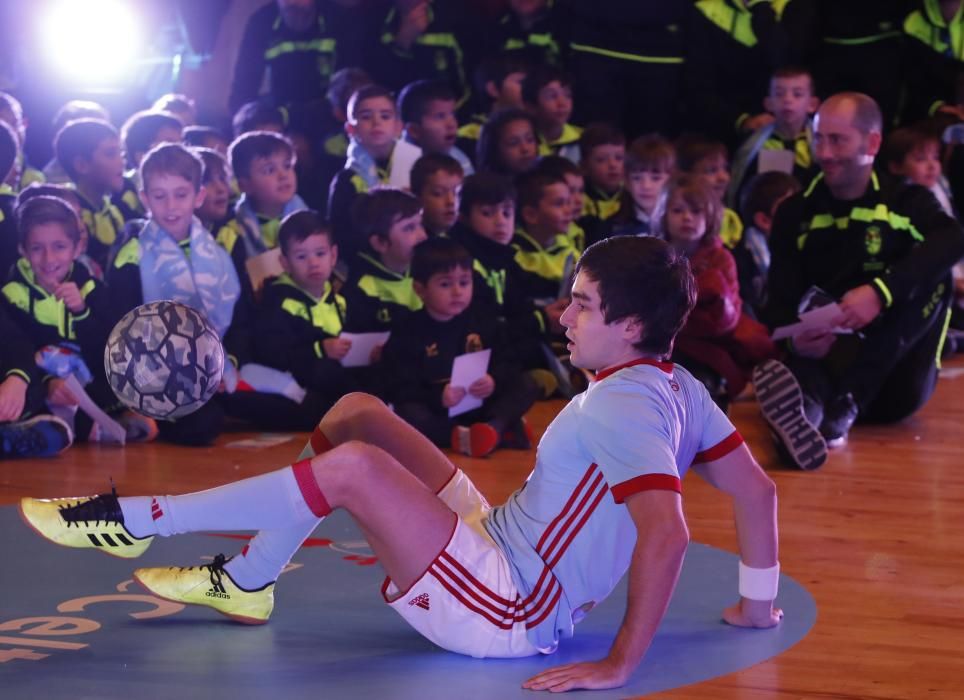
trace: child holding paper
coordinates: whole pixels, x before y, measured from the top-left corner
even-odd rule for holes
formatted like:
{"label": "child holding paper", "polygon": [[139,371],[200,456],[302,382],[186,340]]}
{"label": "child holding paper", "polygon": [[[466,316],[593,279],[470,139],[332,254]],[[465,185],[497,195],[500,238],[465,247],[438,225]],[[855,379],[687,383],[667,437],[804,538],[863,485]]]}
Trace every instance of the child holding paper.
{"label": "child holding paper", "polygon": [[[496,320],[490,313],[480,313],[472,306],[473,276],[473,258],[459,243],[447,238],[434,238],[419,244],[415,249],[412,264],[413,287],[425,306],[394,328],[382,355],[385,397],[393,403],[397,413],[436,444],[473,457],[484,457],[499,446],[522,449],[531,448],[531,438],[523,417],[538,395],[536,385],[516,366]],[[454,361],[458,356],[491,350],[488,366],[477,366],[477,378],[466,385],[456,385],[452,380]],[[457,413],[463,402],[472,403],[472,399],[481,400],[481,405],[463,413]]]}
{"label": "child holding paper", "polygon": [[[255,354],[258,361],[273,368],[291,373],[300,385],[321,395],[325,410],[344,394],[370,385],[371,367],[361,367],[351,370],[342,365],[350,350],[353,342],[341,335],[349,328],[356,331],[373,330],[359,327],[360,320],[374,317],[363,294],[336,293],[329,279],[338,258],[338,246],[333,243],[331,229],[320,213],[313,210],[301,210],[284,218],[279,230],[280,261],[285,273],[266,281],[263,300],[256,324]],[[381,353],[381,345],[376,345],[366,364],[376,363]],[[364,313],[357,313],[360,307],[365,307]]]}

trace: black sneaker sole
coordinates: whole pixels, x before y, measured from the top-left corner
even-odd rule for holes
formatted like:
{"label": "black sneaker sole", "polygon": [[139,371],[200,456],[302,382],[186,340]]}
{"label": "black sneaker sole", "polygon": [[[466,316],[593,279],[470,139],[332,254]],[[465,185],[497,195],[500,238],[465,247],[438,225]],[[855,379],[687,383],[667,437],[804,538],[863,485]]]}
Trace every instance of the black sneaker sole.
{"label": "black sneaker sole", "polygon": [[783,364],[774,360],[769,360],[754,368],[752,380],[761,412],[794,466],[807,471],[819,468],[827,460],[828,446],[820,432],[807,420],[804,410],[802,390],[790,370]]}

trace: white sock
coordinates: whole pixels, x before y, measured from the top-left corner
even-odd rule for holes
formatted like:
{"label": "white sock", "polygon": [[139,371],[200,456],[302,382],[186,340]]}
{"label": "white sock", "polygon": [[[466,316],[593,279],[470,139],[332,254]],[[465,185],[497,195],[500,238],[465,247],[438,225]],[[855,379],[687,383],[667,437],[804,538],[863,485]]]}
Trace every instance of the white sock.
{"label": "white sock", "polygon": [[256,590],[277,580],[284,568],[322,519],[321,517],[284,528],[262,530],[251,540],[241,553],[230,560],[224,567],[234,582],[243,589]]}
{"label": "white sock", "polygon": [[292,525],[302,526],[318,520],[307,504],[290,466],[276,471],[200,492],[178,496],[136,497],[119,499],[127,529],[136,537],[155,535],[167,536],[180,533],[223,530],[228,531],[239,530],[284,529]]}

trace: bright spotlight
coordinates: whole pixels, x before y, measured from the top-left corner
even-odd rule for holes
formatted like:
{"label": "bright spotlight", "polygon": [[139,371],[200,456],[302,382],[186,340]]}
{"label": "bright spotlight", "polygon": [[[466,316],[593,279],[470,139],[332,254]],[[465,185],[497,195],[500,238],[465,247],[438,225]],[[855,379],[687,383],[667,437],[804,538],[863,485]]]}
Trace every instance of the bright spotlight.
{"label": "bright spotlight", "polygon": [[121,82],[132,69],[137,51],[142,44],[141,28],[130,2],[119,0],[59,0],[52,3],[43,21],[44,49],[48,57],[66,79],[88,86],[107,86]]}

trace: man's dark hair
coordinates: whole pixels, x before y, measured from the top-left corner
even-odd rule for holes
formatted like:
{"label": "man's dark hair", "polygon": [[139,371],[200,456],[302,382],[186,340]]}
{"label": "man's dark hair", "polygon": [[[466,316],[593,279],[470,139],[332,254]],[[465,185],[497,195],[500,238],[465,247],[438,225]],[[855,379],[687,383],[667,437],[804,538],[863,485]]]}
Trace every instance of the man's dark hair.
{"label": "man's dark hair", "polygon": [[282,131],[286,125],[285,114],[278,108],[261,101],[252,101],[241,106],[234,115],[232,119],[232,126],[235,139],[249,132],[265,130],[265,127],[275,125]]}
{"label": "man's dark hair", "polygon": [[740,213],[744,222],[748,225],[752,224],[755,213],[762,212],[769,217],[775,203],[788,194],[793,194],[801,190],[801,185],[798,180],[789,174],[777,171],[770,171],[755,175],[746,185],[740,198]]}
{"label": "man's dark hair", "polygon": [[125,157],[130,168],[137,167],[136,155],[143,156],[152,146],[159,132],[165,128],[171,128],[179,131],[183,130],[183,124],[179,118],[168,112],[144,110],[133,114],[123,125],[121,131],[121,139],[124,145]]}
{"label": "man's dark hair", "polygon": [[482,205],[498,205],[508,200],[515,204],[517,193],[512,181],[509,177],[492,173],[476,173],[466,177],[463,183],[460,194],[460,213],[466,217],[470,214],[472,207]]}
{"label": "man's dark hair", "polygon": [[384,240],[388,239],[389,233],[393,224],[400,219],[414,216],[421,211],[421,204],[412,194],[396,188],[385,187],[374,189],[358,196],[352,207],[352,220],[357,233],[367,242],[372,235]]}
{"label": "man's dark hair", "polygon": [[410,179],[411,191],[417,196],[421,195],[423,189],[426,185],[429,177],[437,172],[442,171],[451,175],[464,176],[463,168],[455,158],[446,154],[438,153],[421,155],[411,168]]}
{"label": "man's dark hair", "polygon": [[202,180],[202,184],[206,185],[213,181],[218,176],[227,181],[231,180],[232,174],[229,164],[224,156],[219,152],[211,148],[199,147],[188,147],[190,151],[201,159],[203,167]]}
{"label": "man's dark hair", "polygon": [[552,174],[536,169],[520,175],[516,178],[516,185],[518,189],[517,200],[517,206],[520,213],[524,207],[538,207],[546,188],[555,184],[567,184],[563,176]]}
{"label": "man's dark hair", "polygon": [[22,206],[31,199],[41,196],[52,197],[64,200],[74,208],[76,209],[80,208],[81,204],[76,190],[66,185],[35,182],[20,191],[17,197],[16,204],[17,208]]}
{"label": "man's dark hair", "polygon": [[576,272],[582,272],[597,283],[603,317],[607,324],[633,317],[638,319],[643,327],[640,341],[634,346],[641,352],[664,359],[671,354],[674,340],[695,304],[697,288],[687,258],[673,249],[667,242],[653,237],[618,236],[600,241],[587,248],[576,267]]}
{"label": "man's dark hair", "polygon": [[523,101],[526,105],[535,106],[538,102],[538,94],[545,86],[554,81],[558,81],[563,87],[571,87],[571,80],[564,71],[555,66],[542,64],[534,67],[528,71],[522,83],[522,89],[521,93]]}
{"label": "man's dark hair", "polygon": [[616,126],[607,122],[594,122],[586,126],[580,138],[579,145],[583,161],[587,160],[595,148],[606,145],[626,146],[626,135]]}
{"label": "man's dark hair", "polygon": [[499,156],[499,142],[501,138],[502,131],[510,124],[517,121],[525,121],[529,123],[534,136],[538,133],[536,124],[532,116],[524,110],[518,109],[506,109],[493,114],[482,127],[477,148],[477,170],[508,174]]}
{"label": "man's dark hair", "polygon": [[398,106],[400,117],[403,123],[420,123],[427,112],[431,101],[457,101],[456,94],[449,84],[440,80],[419,80],[406,85],[401,91],[398,98]]}
{"label": "man's dark hair", "polygon": [[413,250],[413,255],[410,268],[412,280],[426,285],[432,276],[439,273],[444,273],[459,268],[470,271],[473,269],[473,257],[461,244],[449,238],[443,237],[433,237],[418,244]]}
{"label": "man's dark hair", "polygon": [[56,135],[54,145],[57,160],[71,179],[76,179],[77,173],[74,161],[78,158],[89,160],[103,141],[112,138],[118,138],[117,130],[108,122],[97,119],[79,119],[67,123]]}
{"label": "man's dark hair", "polygon": [[230,164],[236,177],[241,178],[249,177],[251,166],[256,158],[269,158],[277,153],[282,152],[294,158],[295,154],[294,147],[288,138],[278,133],[266,131],[256,131],[243,134],[234,140],[229,147],[228,154]]}
{"label": "man's dark hair", "polygon": [[281,221],[278,234],[279,246],[283,255],[287,256],[292,244],[303,241],[312,235],[318,234],[326,236],[330,246],[334,241],[330,226],[324,216],[317,211],[309,209],[303,209],[290,214]]}
{"label": "man's dark hair", "polygon": [[37,196],[29,199],[16,210],[20,243],[25,246],[30,232],[37,226],[53,223],[60,224],[63,228],[68,238],[76,245],[80,239],[80,224],[76,212],[67,202],[59,198],[48,196]]}
{"label": "man's dark hair", "polygon": [[326,98],[331,106],[347,114],[348,103],[352,95],[360,88],[372,82],[370,76],[363,69],[356,67],[346,67],[335,72],[330,79],[328,88],[326,92]]}

